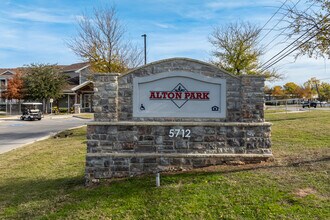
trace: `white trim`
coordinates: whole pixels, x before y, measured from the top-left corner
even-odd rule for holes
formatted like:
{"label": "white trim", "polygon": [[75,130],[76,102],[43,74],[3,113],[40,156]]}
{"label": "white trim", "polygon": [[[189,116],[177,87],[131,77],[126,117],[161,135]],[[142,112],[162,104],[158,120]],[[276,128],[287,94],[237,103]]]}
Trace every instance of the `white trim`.
{"label": "white trim", "polygon": [[12,74],[13,75],[17,74],[16,73],[10,70],[7,70],[1,73],[0,74],[1,75],[3,75],[8,72]]}
{"label": "white trim", "polygon": [[71,90],[75,92],[77,90],[91,83],[93,84],[93,82],[91,81],[87,81],[77,86],[72,88]]}
{"label": "white trim", "polygon": [[78,73],[78,72],[82,71],[82,70],[87,68],[90,67],[90,64],[87,65],[79,69],[74,71],[74,72]]}

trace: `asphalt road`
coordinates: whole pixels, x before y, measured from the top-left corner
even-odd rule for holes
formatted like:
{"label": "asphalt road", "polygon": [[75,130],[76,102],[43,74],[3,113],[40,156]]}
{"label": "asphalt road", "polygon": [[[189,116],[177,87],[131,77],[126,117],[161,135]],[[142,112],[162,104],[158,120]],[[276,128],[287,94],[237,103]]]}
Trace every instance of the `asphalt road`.
{"label": "asphalt road", "polygon": [[12,119],[0,120],[0,154],[4,153],[9,151],[20,147],[26,144],[34,142],[48,137],[57,133],[58,132],[83,125],[92,120],[81,119],[72,117],[68,118],[55,118],[45,118],[40,121],[22,121],[18,119]]}

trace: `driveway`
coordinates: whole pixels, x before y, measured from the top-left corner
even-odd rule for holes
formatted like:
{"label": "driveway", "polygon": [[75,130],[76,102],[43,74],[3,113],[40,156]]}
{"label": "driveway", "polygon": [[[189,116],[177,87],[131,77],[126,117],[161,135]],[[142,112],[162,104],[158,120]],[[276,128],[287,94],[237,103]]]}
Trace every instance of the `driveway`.
{"label": "driveway", "polygon": [[0,154],[4,153],[9,151],[20,147],[26,144],[34,142],[39,140],[44,139],[61,131],[80,126],[84,125],[92,120],[81,119],[72,117],[65,117],[67,118],[59,117],[46,117],[40,121],[22,121],[18,119],[0,119]]}

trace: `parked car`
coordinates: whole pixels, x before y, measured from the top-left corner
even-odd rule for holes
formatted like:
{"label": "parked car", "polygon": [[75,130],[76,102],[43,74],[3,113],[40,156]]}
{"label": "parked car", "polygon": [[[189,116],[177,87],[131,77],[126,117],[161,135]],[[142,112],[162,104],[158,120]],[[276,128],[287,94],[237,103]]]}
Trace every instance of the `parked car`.
{"label": "parked car", "polygon": [[322,107],[326,107],[327,106],[327,102],[326,101],[322,101],[321,103],[320,101],[320,106]]}
{"label": "parked car", "polygon": [[36,120],[34,119],[41,120],[43,116],[43,115],[38,106],[42,105],[42,103],[22,103],[23,107],[22,116],[19,118],[22,120],[26,120],[24,119],[31,120]]}
{"label": "parked car", "polygon": [[308,108],[312,107],[316,108],[317,104],[317,102],[313,101],[306,101],[302,103],[302,106],[303,108],[308,107]]}

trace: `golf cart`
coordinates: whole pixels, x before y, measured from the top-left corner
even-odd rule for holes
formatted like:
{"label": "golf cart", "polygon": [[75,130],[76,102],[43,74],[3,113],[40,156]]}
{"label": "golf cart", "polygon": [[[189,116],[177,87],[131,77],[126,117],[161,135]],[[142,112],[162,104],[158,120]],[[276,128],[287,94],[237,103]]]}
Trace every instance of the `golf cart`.
{"label": "golf cart", "polygon": [[22,103],[23,107],[22,116],[19,118],[22,120],[26,120],[24,119],[30,120],[34,120],[36,119],[41,120],[41,119],[43,116],[42,112],[41,112],[37,106],[39,106],[43,104],[41,103]]}

